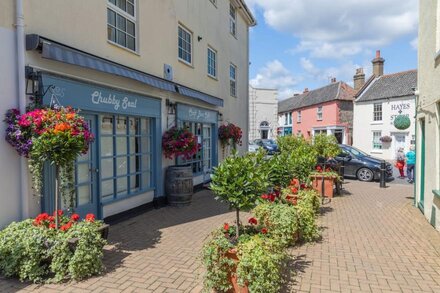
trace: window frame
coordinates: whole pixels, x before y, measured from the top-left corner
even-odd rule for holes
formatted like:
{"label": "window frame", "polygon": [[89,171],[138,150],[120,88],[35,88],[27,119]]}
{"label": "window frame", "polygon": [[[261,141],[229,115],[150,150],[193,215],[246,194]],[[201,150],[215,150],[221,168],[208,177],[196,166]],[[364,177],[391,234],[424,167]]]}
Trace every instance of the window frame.
{"label": "window frame", "polygon": [[[378,130],[373,130],[372,133],[373,136],[372,141],[372,146],[373,150],[382,150],[382,144],[380,140],[380,138],[382,135],[382,131]],[[376,137],[377,141],[375,139]],[[379,135],[376,135],[377,134]]]}
{"label": "window frame", "polygon": [[317,121],[322,121],[323,119],[323,106],[318,106],[317,109]]}
{"label": "window frame", "polygon": [[[190,66],[193,66],[193,32],[188,29],[183,25],[180,22],[178,25],[177,37],[178,35],[178,60]],[[187,50],[180,46],[180,39],[182,39],[182,42],[189,42],[180,36],[180,30],[189,35],[190,39],[189,46],[190,51],[188,52]],[[189,62],[182,57],[180,55],[181,50],[184,53],[188,54],[189,58],[190,58],[190,62]]]}
{"label": "window frame", "polygon": [[230,34],[236,38],[237,36],[237,10],[235,6],[230,2],[229,11],[229,30]]}
{"label": "window frame", "polygon": [[301,111],[297,111],[297,123],[301,123],[302,118],[302,114]]}
{"label": "window frame", "polygon": [[[139,49],[138,32],[138,27],[137,14],[138,16],[137,0],[129,1],[131,0],[126,0],[126,2],[130,2],[133,6],[133,15],[122,9],[115,4],[112,3],[111,0],[107,0],[107,4],[106,8],[107,12],[107,41],[111,44],[127,50],[134,53],[138,53]],[[118,16],[125,18],[125,31],[119,29],[117,25],[118,20]],[[117,42],[117,33],[118,31],[122,32],[125,36],[125,46]],[[114,25],[109,22],[109,17],[108,15],[110,9],[115,15],[115,21]],[[128,21],[132,22],[134,26],[133,35],[128,32],[127,20]],[[128,47],[127,37],[130,37],[134,39],[134,49]],[[109,36],[109,32],[110,28],[115,30],[115,40],[113,41]]]}
{"label": "window frame", "polygon": [[[212,78],[217,79],[217,50],[216,50],[210,46],[208,46],[207,49],[207,75]],[[214,61],[214,68],[213,66],[214,74],[212,74],[211,75],[210,70],[212,67],[210,67],[210,52],[212,52],[214,56],[213,63]]]}
{"label": "window frame", "polygon": [[208,0],[216,7],[217,7],[217,0]]}
{"label": "window frame", "polygon": [[[383,120],[383,108],[382,103],[374,103],[373,106],[373,121],[376,122],[382,122]],[[380,105],[380,110],[376,108],[379,108]],[[379,118],[381,119],[378,119]]]}
{"label": "window frame", "polygon": [[[229,71],[230,89],[230,95],[233,97],[237,97],[237,67],[235,64],[231,63],[230,62]],[[233,68],[234,76],[234,77],[231,76],[232,70]]]}

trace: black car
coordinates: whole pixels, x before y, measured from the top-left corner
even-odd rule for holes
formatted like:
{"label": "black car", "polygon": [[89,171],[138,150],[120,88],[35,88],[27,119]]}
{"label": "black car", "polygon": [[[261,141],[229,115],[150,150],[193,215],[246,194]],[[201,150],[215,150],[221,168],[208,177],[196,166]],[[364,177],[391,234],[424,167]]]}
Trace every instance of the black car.
{"label": "black car", "polygon": [[276,154],[274,153],[278,152],[278,147],[275,141],[270,139],[256,139],[255,141],[254,139],[254,144],[255,144],[267,151],[268,154],[271,155]]}
{"label": "black car", "polygon": [[[339,155],[334,158],[338,163],[344,163],[344,177],[349,177],[356,178],[361,181],[371,181],[380,179],[380,165],[383,160],[375,158],[360,150],[351,146],[345,145],[339,145],[342,151]],[[391,179],[392,175],[392,165],[387,162],[386,165],[386,173],[387,179]]]}

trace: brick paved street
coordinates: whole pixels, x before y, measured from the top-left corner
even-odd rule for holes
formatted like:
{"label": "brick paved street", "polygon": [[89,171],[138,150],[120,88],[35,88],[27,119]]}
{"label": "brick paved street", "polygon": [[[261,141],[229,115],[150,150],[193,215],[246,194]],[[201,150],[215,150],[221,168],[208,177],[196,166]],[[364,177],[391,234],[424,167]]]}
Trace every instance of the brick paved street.
{"label": "brick paved street", "polygon": [[[377,183],[362,183],[354,181],[346,181],[344,196],[335,198],[331,203],[324,206],[320,223],[323,227],[323,238],[321,242],[290,249],[290,253],[298,258],[290,262],[290,267],[299,270],[298,276],[290,274],[290,280],[283,291],[288,292],[300,291],[305,292],[357,292],[361,291],[370,292],[440,292],[440,254],[434,247],[440,248],[440,234],[434,230],[411,204],[412,186],[395,184],[385,190],[379,188]],[[78,283],[73,282],[65,285],[33,285],[12,280],[0,279],[0,292],[81,292],[85,291],[102,292],[201,292],[201,269],[197,257],[204,239],[213,228],[233,218],[233,213],[228,212],[227,207],[213,200],[209,192],[204,191],[196,194],[192,205],[184,208],[166,208],[154,210],[112,226],[110,232],[110,245],[106,248],[105,263],[107,270],[103,276],[97,277]]]}

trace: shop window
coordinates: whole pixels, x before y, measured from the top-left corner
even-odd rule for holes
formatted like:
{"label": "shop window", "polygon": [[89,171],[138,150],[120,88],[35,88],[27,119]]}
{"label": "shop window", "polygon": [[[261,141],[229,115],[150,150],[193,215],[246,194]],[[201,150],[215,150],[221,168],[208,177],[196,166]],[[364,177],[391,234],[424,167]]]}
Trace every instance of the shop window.
{"label": "shop window", "polygon": [[373,131],[373,149],[379,150],[382,149],[382,144],[380,140],[381,135],[381,131]]}
{"label": "shop window", "polygon": [[101,120],[100,129],[101,134],[100,138],[101,186],[101,196],[103,201],[116,199],[122,197],[132,194],[137,194],[151,188],[152,167],[151,148],[151,122],[149,118],[139,118],[127,116],[119,116],[109,115],[107,116],[100,116]]}
{"label": "shop window", "polygon": [[181,26],[179,26],[178,29],[178,56],[179,60],[180,60],[191,65],[192,63],[192,33]]}
{"label": "shop window", "polygon": [[201,147],[197,153],[193,157],[189,159],[179,158],[177,160],[178,165],[184,165],[191,164],[194,175],[200,175],[207,172],[211,171],[212,167],[212,125],[208,124],[192,122],[185,121],[183,122],[179,122],[180,126],[188,128],[190,132],[197,136],[197,140]]}
{"label": "shop window", "polygon": [[108,40],[116,44],[136,52],[136,33],[135,0],[108,0],[107,11],[107,22]]}
{"label": "shop window", "polygon": [[373,115],[373,121],[382,121],[382,103],[376,103],[374,104]]}

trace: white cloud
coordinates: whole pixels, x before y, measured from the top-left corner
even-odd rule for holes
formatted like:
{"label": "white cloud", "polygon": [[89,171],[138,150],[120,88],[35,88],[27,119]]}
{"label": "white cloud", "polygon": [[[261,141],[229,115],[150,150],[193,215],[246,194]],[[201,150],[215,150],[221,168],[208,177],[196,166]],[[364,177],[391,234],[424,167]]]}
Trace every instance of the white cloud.
{"label": "white cloud", "polygon": [[270,0],[251,0],[249,6],[262,8],[266,23],[277,30],[290,33],[299,38],[300,42],[295,51],[309,51],[312,57],[321,58],[338,58],[355,55],[365,50],[372,49],[377,49],[404,35],[412,35],[416,33],[418,24],[418,0],[370,0],[366,1],[352,0]]}
{"label": "white cloud", "polygon": [[418,37],[414,38],[410,43],[411,47],[415,50],[418,50]]}
{"label": "white cloud", "polygon": [[353,77],[357,68],[363,67],[367,79],[371,74],[371,64],[366,60],[362,65],[358,64],[354,64],[351,60],[343,63],[336,67],[332,67],[322,68],[317,67],[310,59],[304,57],[300,59],[300,64],[308,78],[318,81],[322,83],[329,83],[332,78],[336,78],[339,82],[340,80],[344,81],[353,87]]}
{"label": "white cloud", "polygon": [[264,88],[269,88],[278,89],[278,93],[279,99],[283,99],[293,94],[293,88],[299,81],[287,68],[278,60],[274,60],[269,62],[263,67],[259,69],[258,73],[254,78],[250,80],[250,84],[255,87]]}

